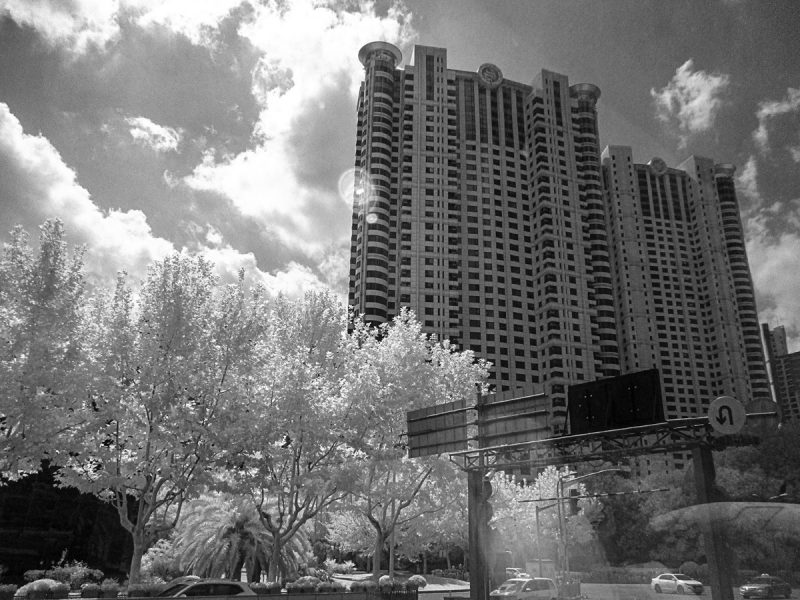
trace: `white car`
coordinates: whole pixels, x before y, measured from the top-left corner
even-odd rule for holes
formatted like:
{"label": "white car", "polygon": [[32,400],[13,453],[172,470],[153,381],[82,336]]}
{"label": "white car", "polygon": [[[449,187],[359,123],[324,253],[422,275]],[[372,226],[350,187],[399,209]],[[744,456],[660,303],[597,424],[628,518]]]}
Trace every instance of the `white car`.
{"label": "white car", "polygon": [[558,596],[558,592],[555,583],[552,579],[534,577],[536,578],[514,578],[506,580],[498,589],[494,590],[490,593],[490,600],[556,600]]}
{"label": "white car", "polygon": [[651,588],[657,593],[667,592],[681,594],[689,592],[700,595],[703,591],[703,584],[700,582],[684,574],[678,573],[665,573],[659,575],[651,580]]}

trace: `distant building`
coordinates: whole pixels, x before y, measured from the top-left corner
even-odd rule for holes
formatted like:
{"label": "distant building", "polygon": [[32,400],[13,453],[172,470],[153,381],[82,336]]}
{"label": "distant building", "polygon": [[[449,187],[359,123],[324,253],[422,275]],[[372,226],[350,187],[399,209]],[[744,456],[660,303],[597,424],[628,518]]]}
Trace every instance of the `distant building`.
{"label": "distant building", "polygon": [[800,352],[788,353],[787,342],[785,328],[780,326],[770,330],[768,324],[762,324],[762,329],[767,352],[768,364],[775,397],[782,420],[796,419],[800,418]]}
{"label": "distant building", "polygon": [[352,221],[349,303],[370,322],[385,322],[406,305],[414,310],[428,332],[450,340],[495,364],[491,381],[499,391],[531,386],[545,393],[550,405],[549,426],[554,433],[565,430],[568,385],[656,367],[661,371],[667,418],[702,415],[709,401],[724,393],[745,400],[770,396],[753,294],[733,183],[733,167],[694,156],[674,170],[656,158],[647,165],[633,164],[630,149],[614,145],[600,154],[596,106],[601,90],[591,83],[570,84],[566,76],[543,70],[530,85],[505,79],[497,66],[483,63],[475,73],[449,68],[446,49],[415,45],[412,60],[401,69],[401,50],[386,42],[372,42],[358,52],[366,74],[359,93],[355,166],[359,172]]}

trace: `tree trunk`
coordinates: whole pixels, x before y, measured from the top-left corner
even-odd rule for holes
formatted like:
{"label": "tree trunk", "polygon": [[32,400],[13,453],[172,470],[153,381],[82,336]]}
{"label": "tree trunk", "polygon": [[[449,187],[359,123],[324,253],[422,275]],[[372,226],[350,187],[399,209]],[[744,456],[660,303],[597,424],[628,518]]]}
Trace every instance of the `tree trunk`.
{"label": "tree trunk", "polygon": [[232,572],[230,575],[230,579],[236,581],[241,581],[241,571],[244,564],[244,557],[240,555],[235,562],[233,566]]}
{"label": "tree trunk", "polygon": [[261,563],[257,556],[252,561],[252,568],[249,577],[250,582],[260,582],[261,574]]}
{"label": "tree trunk", "polygon": [[135,527],[132,533],[133,547],[128,578],[130,583],[139,583],[141,578],[141,564],[143,555],[146,549],[145,546],[144,532]]}
{"label": "tree trunk", "polygon": [[273,532],[273,541],[271,561],[270,562],[268,572],[268,581],[279,582],[280,572],[281,542],[279,534]]}
{"label": "tree trunk", "polygon": [[373,566],[372,573],[377,576],[380,574],[381,564],[381,559],[385,543],[384,535],[382,530],[376,527],[376,535],[373,559]]}
{"label": "tree trunk", "polygon": [[428,574],[427,559],[427,552],[423,553],[423,575]]}
{"label": "tree trunk", "polygon": [[448,570],[452,568],[452,565],[449,550],[445,551],[446,562],[447,568]]}

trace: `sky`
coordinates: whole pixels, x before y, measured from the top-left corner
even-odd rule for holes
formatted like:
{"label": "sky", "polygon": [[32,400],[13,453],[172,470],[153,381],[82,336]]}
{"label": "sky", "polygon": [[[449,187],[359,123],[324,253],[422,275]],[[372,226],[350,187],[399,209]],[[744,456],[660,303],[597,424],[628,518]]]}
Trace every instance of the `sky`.
{"label": "sky", "polygon": [[306,290],[328,288],[346,297],[357,91],[364,71],[357,57],[360,46],[379,39],[398,45],[407,64],[415,44],[447,48],[449,68],[475,71],[482,63],[495,63],[508,79],[530,84],[542,68],[563,73],[574,83],[592,82],[603,91],[598,106],[601,144],[629,145],[639,163],[658,156],[674,167],[693,153],[736,165],[739,199],[761,322],[786,326],[790,351],[800,351],[800,57],[800,13],[794,0],[437,0],[339,0],[0,0],[0,242],[16,224],[33,234],[48,217],[63,220],[70,243],[87,245],[86,267],[90,280],[109,284],[120,269],[141,278],[150,262],[176,251],[212,259],[222,280],[232,280],[241,269],[270,290],[296,296]]}

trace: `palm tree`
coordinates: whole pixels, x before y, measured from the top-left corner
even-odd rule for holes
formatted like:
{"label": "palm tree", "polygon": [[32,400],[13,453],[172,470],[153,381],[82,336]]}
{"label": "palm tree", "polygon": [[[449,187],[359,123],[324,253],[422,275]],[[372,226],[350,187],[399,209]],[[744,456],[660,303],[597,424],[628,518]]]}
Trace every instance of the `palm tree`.
{"label": "palm tree", "polygon": [[[262,571],[268,570],[272,547],[272,536],[261,523],[253,504],[246,499],[224,494],[206,494],[191,502],[185,508],[184,516],[177,528],[175,538],[182,568],[189,572],[204,577],[221,577],[239,580],[242,568],[246,570],[248,581],[258,581]],[[307,536],[300,534],[283,549],[278,570],[285,574],[295,573],[304,562],[311,549]]]}

